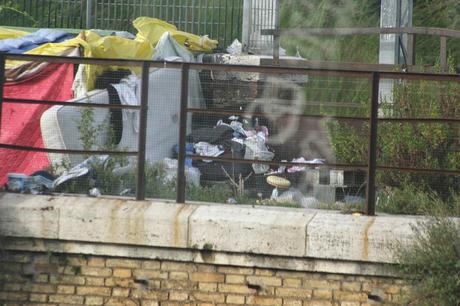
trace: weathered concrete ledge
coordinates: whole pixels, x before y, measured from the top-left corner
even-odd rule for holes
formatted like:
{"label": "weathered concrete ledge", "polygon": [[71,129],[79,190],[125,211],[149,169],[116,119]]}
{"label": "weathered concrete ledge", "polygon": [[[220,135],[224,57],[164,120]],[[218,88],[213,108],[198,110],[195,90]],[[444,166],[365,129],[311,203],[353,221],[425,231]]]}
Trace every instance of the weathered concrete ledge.
{"label": "weathered concrete ledge", "polygon": [[421,218],[402,216],[382,216],[374,217],[347,215],[326,211],[280,208],[253,207],[249,206],[179,204],[156,201],[139,202],[120,199],[61,196],[36,196],[2,193],[0,197],[0,236],[6,237],[3,244],[9,249],[29,251],[49,251],[127,257],[137,257],[246,266],[256,266],[297,270],[351,274],[376,275],[388,275],[385,264],[393,263],[392,250],[397,243],[410,243],[414,233],[412,227]]}

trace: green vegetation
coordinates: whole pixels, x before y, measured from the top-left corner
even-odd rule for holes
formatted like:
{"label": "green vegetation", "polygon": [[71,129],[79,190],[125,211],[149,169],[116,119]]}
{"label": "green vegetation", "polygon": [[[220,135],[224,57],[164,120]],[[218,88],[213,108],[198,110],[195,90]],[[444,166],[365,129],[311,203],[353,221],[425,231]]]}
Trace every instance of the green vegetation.
{"label": "green vegetation", "polygon": [[439,217],[419,224],[414,228],[416,231],[416,237],[414,243],[408,246],[401,244],[396,252],[396,256],[399,263],[398,268],[401,277],[406,279],[412,284],[414,289],[405,296],[404,305],[430,305],[456,306],[460,304],[460,225],[451,219]]}
{"label": "green vegetation", "polygon": [[[323,27],[378,27],[380,15],[380,0],[313,0],[309,1],[297,0],[281,1],[281,28],[308,27],[318,28]],[[332,37],[282,37],[282,44],[289,54],[295,55],[298,49],[301,55],[310,60],[328,60],[348,62],[378,63],[379,35],[361,35],[342,38]],[[420,27],[436,27],[460,30],[460,6],[457,0],[424,0],[420,1],[414,1],[413,26]],[[439,38],[422,35],[417,37],[416,49],[417,57],[415,62],[419,65],[434,65],[439,59]],[[448,39],[448,54],[453,58],[455,63],[460,63],[460,39]]]}

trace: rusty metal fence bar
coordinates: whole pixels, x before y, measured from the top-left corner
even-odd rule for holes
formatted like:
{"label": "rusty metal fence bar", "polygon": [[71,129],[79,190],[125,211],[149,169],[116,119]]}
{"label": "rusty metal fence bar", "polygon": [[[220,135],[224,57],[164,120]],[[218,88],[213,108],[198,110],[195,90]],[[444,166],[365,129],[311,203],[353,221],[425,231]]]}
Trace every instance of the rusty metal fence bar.
{"label": "rusty metal fence bar", "polygon": [[142,70],[140,106],[140,114],[138,146],[138,154],[137,177],[137,181],[136,200],[145,200],[145,170],[146,148],[147,120],[148,104],[149,82],[149,72],[150,66],[149,62],[144,62],[142,66]]}
{"label": "rusty metal fence bar", "polygon": [[374,72],[372,75],[372,88],[371,105],[370,128],[369,142],[368,159],[367,179],[366,192],[366,198],[365,211],[367,215],[375,215],[375,180],[377,161],[377,132],[378,120],[379,98],[379,92],[380,76],[378,72]]}
{"label": "rusty metal fence bar", "polygon": [[181,68],[181,77],[180,110],[180,117],[179,140],[178,167],[177,186],[177,194],[176,203],[185,203],[186,197],[186,183],[185,170],[186,148],[187,117],[188,97],[189,73],[190,67],[188,63],[184,63]]}
{"label": "rusty metal fence bar", "polygon": [[[100,154],[138,155],[137,184],[136,199],[141,200],[145,199],[145,147],[147,123],[147,106],[149,71],[150,67],[181,69],[179,149],[178,165],[178,176],[176,201],[181,203],[185,202],[186,193],[185,158],[198,159],[203,159],[203,156],[193,155],[186,155],[186,137],[187,117],[188,113],[208,113],[221,114],[218,110],[188,108],[188,77],[190,69],[199,70],[205,69],[220,71],[255,72],[273,74],[296,74],[358,77],[367,78],[372,81],[372,104],[370,117],[350,117],[336,116],[332,119],[341,120],[357,120],[362,121],[369,120],[370,126],[368,161],[367,165],[359,164],[310,164],[311,167],[320,166],[347,169],[368,169],[367,197],[364,212],[369,215],[375,215],[375,170],[394,170],[416,172],[440,173],[450,175],[460,175],[460,169],[454,170],[411,168],[382,166],[376,164],[377,152],[377,126],[379,121],[438,122],[459,123],[460,119],[454,118],[406,118],[378,118],[378,88],[381,79],[448,81],[460,82],[460,75],[396,72],[365,71],[345,69],[268,67],[252,66],[161,62],[134,60],[97,59],[82,58],[0,54],[0,111],[3,103],[19,103],[19,99],[3,99],[4,72],[5,60],[10,59],[28,61],[69,63],[80,64],[111,64],[119,66],[125,66],[142,67],[142,84],[141,105],[128,107],[117,107],[136,109],[140,110],[140,133],[138,141],[138,150],[134,152],[97,151],[77,150],[59,150],[11,145],[0,143],[0,148],[59,153],[79,154],[83,153]],[[302,163],[265,161],[231,158],[205,157],[210,160],[230,162],[293,166],[293,165],[306,166]],[[44,101],[29,100],[27,103],[68,105],[85,106],[70,102]],[[318,118],[314,115],[297,115],[291,114],[291,116],[298,116]],[[108,107],[105,105],[89,104],[90,107]]]}
{"label": "rusty metal fence bar", "polygon": [[279,55],[276,50],[279,50],[280,44],[279,37],[284,36],[342,36],[386,34],[408,34],[407,66],[411,66],[415,65],[416,49],[416,35],[427,35],[439,37],[440,41],[440,62],[443,73],[448,71],[447,66],[447,38],[458,39],[460,38],[460,31],[451,29],[424,27],[381,28],[381,27],[370,28],[366,27],[360,28],[301,28],[281,29],[278,27],[275,29],[261,29],[261,36],[274,36],[273,53],[273,60],[275,63],[279,61]]}

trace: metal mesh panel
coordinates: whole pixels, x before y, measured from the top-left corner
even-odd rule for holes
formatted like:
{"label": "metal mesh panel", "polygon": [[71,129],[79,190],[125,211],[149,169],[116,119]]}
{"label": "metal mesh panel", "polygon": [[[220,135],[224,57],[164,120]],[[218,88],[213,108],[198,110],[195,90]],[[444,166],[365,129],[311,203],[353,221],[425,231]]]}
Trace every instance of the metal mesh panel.
{"label": "metal mesh panel", "polygon": [[2,8],[0,15],[0,21],[2,25],[14,26],[33,27],[68,28],[83,29],[86,24],[86,0],[22,0],[18,1],[4,0],[0,0],[0,4]]}
{"label": "metal mesh panel", "polygon": [[85,27],[112,30],[121,30],[135,32],[131,21],[140,16],[147,16],[162,19],[177,26],[180,30],[200,35],[207,35],[211,38],[219,40],[223,49],[236,38],[241,39],[243,7],[243,0],[112,0],[24,0],[20,1],[0,0],[0,5],[3,5],[0,21],[2,25],[36,27],[70,28],[81,29]]}

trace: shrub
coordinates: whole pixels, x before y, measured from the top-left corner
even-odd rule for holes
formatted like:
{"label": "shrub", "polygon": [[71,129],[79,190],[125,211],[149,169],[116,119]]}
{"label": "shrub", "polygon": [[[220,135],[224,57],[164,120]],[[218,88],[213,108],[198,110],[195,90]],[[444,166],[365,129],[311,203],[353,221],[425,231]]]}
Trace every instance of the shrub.
{"label": "shrub", "polygon": [[[378,165],[408,168],[451,170],[460,170],[460,123],[442,123],[390,122],[380,121],[378,128],[378,154],[377,159]],[[391,102],[383,101],[380,106],[380,115],[384,118],[460,118],[460,84],[452,82],[416,81],[394,82],[394,96]],[[380,186],[391,186],[416,192],[417,197],[402,198],[400,193],[394,194],[407,204],[397,204],[390,201],[383,204],[390,212],[417,214],[422,213],[424,207],[418,207],[419,204],[428,202],[449,207],[453,205],[434,201],[434,196],[445,202],[450,202],[453,197],[460,192],[460,176],[438,175],[423,175],[416,173],[397,171],[378,171],[377,181]],[[360,163],[367,160],[368,148],[368,142],[362,140],[368,133],[369,127],[368,123],[358,126],[353,126],[345,122],[330,122],[329,129],[333,149],[337,160],[346,163]]]}
{"label": "shrub", "polygon": [[396,255],[399,264],[398,268],[401,276],[409,281],[413,286],[413,290],[405,296],[406,303],[410,305],[432,305],[453,306],[460,305],[460,224],[453,219],[439,218],[421,223],[415,228],[416,232],[416,237],[414,243],[409,246],[400,245],[397,250]]}
{"label": "shrub", "polygon": [[421,190],[409,183],[397,188],[386,187],[379,191],[377,197],[377,202],[376,207],[377,211],[393,214],[435,215],[440,213],[453,216],[460,216],[460,193],[451,192],[450,197],[443,201],[439,195],[433,192]]}

